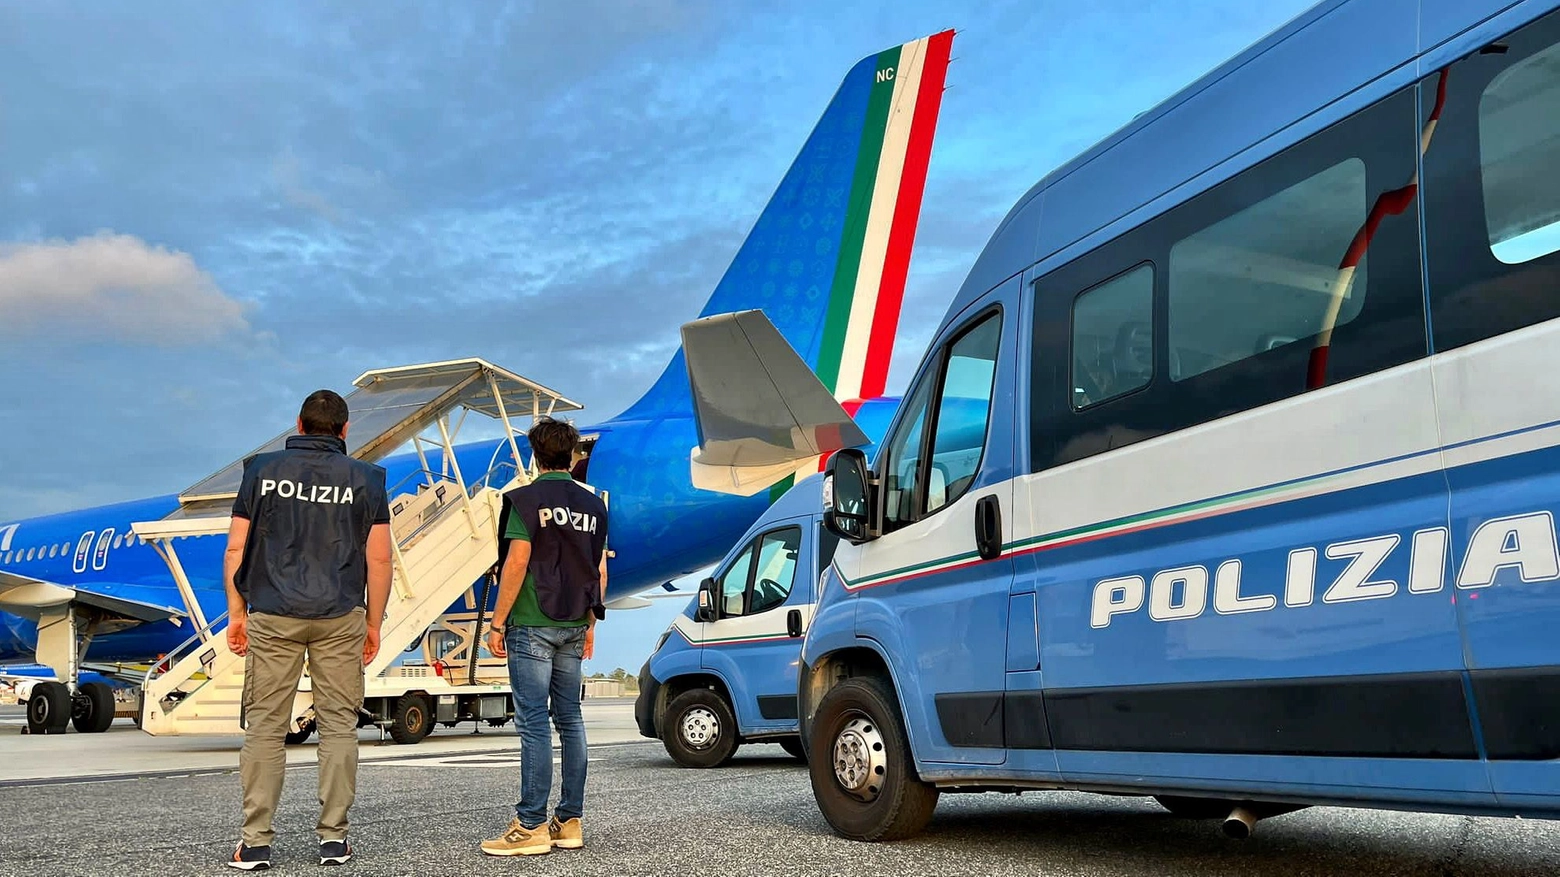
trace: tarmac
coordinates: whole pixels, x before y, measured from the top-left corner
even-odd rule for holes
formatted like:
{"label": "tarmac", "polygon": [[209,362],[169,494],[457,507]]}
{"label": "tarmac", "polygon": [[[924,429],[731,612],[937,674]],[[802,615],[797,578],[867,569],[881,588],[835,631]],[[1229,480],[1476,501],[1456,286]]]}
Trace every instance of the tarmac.
{"label": "tarmac", "polygon": [[[622,874],[847,875],[1228,875],[1237,877],[1536,877],[1560,874],[1560,823],[1317,807],[1263,821],[1249,841],[1227,840],[1214,822],[1171,817],[1150,799],[1063,793],[944,795],[931,825],[916,839],[888,844],[861,844],[835,837],[814,804],[805,766],[774,745],[744,745],[727,767],[711,770],[681,769],[633,728],[630,700],[586,701],[590,756],[584,849],[525,859],[494,859],[479,853],[479,841],[503,829],[518,793],[518,745],[512,728],[440,729],[416,746],[397,746],[365,732],[352,832],[356,858],[340,873],[366,875],[618,875]],[[21,736],[15,708],[0,709],[0,875],[168,875],[236,873],[220,864],[232,851],[239,819],[238,739],[153,739],[122,720],[107,735]],[[271,874],[318,874],[312,830],[317,805],[312,741],[291,749]]]}

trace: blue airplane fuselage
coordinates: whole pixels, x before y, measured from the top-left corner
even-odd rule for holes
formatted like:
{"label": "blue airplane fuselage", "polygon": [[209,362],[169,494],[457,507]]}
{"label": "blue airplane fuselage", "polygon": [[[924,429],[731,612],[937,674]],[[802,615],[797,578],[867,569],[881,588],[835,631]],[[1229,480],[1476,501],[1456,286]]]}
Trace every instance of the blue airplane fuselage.
{"label": "blue airplane fuselage", "polygon": [[[713,563],[771,503],[769,490],[747,498],[695,489],[690,482],[689,452],[698,442],[694,417],[680,415],[650,419],[624,417],[581,429],[582,434],[598,436],[590,457],[586,481],[609,495],[609,546],[616,554],[609,564],[609,601],[652,588]],[[134,522],[159,520],[178,508],[177,495],[172,494],[1,524],[0,567],[10,572],[145,603],[183,609],[184,602],[164,561],[148,543],[121,540]],[[94,638],[86,657],[97,662],[149,662],[171,651],[195,632],[187,621],[151,623]],[[208,620],[227,611],[221,570],[225,535],[182,538],[173,545]],[[454,458],[468,484],[494,468],[514,463],[508,442],[500,439],[457,445]],[[35,622],[0,611],[0,662],[32,660],[37,637]],[[417,455],[408,452],[382,461],[392,495],[413,490],[423,474]],[[875,444],[898,403],[886,398],[866,402],[854,417]],[[439,451],[426,454],[430,470],[444,469]],[[523,437],[518,438],[521,453],[528,455]]]}

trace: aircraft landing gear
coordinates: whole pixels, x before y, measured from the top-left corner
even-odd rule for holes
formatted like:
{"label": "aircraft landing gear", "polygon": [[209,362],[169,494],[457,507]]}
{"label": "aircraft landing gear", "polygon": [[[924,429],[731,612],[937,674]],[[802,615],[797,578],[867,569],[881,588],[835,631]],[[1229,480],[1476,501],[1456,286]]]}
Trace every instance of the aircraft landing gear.
{"label": "aircraft landing gear", "polygon": [[116,707],[112,690],[108,685],[100,682],[92,682],[81,685],[72,699],[71,721],[77,731],[83,733],[101,733],[108,730],[115,718]]}

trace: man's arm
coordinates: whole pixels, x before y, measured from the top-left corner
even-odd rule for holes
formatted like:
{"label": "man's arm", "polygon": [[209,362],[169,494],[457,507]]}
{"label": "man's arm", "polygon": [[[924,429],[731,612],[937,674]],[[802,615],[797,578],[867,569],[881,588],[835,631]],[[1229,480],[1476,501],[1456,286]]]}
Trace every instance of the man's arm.
{"label": "man's arm", "polygon": [[235,581],[236,574],[242,562],[250,528],[250,520],[235,514],[231,520],[223,563],[225,588],[228,606],[228,618],[227,637],[230,649],[236,654],[242,656],[246,654],[248,648],[247,625],[247,603],[237,589]]}
{"label": "man's arm", "polygon": [[367,586],[367,620],[368,634],[365,644],[364,661],[365,665],[374,659],[379,650],[381,629],[392,581],[391,539],[390,528],[387,523],[378,523],[371,527],[366,546]]}
{"label": "man's arm", "polygon": [[[507,619],[520,592],[526,575],[531,549],[530,541],[523,539],[513,539],[510,544],[506,558],[500,574],[499,590],[492,616],[495,621],[495,627],[503,627],[502,619]],[[496,657],[507,657],[502,634],[496,629],[490,632],[488,638],[489,649]]]}

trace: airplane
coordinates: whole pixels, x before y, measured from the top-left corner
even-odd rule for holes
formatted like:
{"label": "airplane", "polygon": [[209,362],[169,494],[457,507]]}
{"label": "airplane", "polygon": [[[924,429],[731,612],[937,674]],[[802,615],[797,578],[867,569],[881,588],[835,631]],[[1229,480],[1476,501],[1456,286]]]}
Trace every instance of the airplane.
{"label": "airplane", "polygon": [[[851,67],[701,311],[701,318],[756,310],[830,395],[848,423],[804,437],[755,478],[750,459],[709,451],[710,414],[701,418],[682,347],[643,396],[615,417],[581,428],[583,457],[574,475],[610,495],[609,608],[649,606],[635,596],[708,566],[799,476],[815,472],[843,440],[869,446],[882,434],[899,401],[885,390],[954,32],[950,29],[869,55]],[[35,685],[28,708],[59,709],[68,693],[77,731],[105,731],[103,682],[77,684],[82,666],[155,662],[189,638],[198,621],[157,548],[130,530],[131,523],[164,519],[180,510],[180,494],[168,494],[0,524],[0,663],[33,661],[50,666],[58,681]],[[227,608],[221,574],[222,536],[183,539],[178,552],[200,612],[214,619]],[[526,465],[527,448],[522,437],[454,444],[454,463],[470,474]],[[427,468],[444,467],[443,454],[418,451],[380,459],[392,489]],[[52,685],[64,686],[49,702],[42,692]],[[40,648],[40,627],[52,638]]]}

